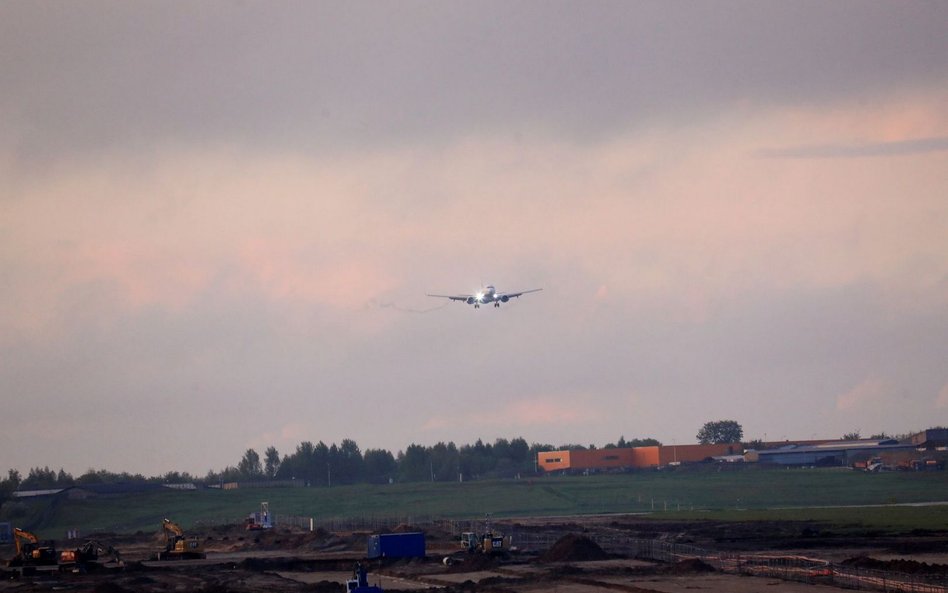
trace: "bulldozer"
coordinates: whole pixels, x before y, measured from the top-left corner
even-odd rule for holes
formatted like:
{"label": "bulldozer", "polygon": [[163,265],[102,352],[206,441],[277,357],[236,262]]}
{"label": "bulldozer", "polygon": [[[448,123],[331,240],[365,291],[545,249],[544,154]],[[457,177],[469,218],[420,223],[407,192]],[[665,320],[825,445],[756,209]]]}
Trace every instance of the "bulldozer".
{"label": "bulldozer", "polygon": [[195,537],[186,537],[183,530],[177,523],[165,518],[162,523],[162,529],[166,536],[166,541],[165,548],[157,554],[158,560],[171,560],[202,559],[206,558],[203,543]]}
{"label": "bulldozer", "polygon": [[55,566],[59,561],[53,541],[40,542],[36,535],[19,528],[14,528],[15,556],[7,562],[9,567],[20,568],[25,572],[40,566]]}

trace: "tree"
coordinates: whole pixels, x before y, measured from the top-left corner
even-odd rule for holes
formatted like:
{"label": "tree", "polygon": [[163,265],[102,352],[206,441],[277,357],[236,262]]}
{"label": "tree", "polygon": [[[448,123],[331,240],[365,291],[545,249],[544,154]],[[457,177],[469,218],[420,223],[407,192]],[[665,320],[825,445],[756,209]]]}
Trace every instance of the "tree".
{"label": "tree", "polygon": [[397,464],[395,459],[391,452],[383,449],[367,449],[364,454],[364,463],[366,480],[371,483],[386,483],[395,476],[397,469]]}
{"label": "tree", "polygon": [[752,439],[754,440],[747,441],[743,443],[744,448],[748,450],[754,450],[758,451],[765,448],[764,442],[760,439]]}
{"label": "tree", "polygon": [[861,438],[860,432],[857,429],[856,431],[844,434],[841,438],[846,441],[851,441],[860,440]]}
{"label": "tree", "polygon": [[431,471],[429,451],[424,446],[413,443],[406,448],[404,453],[399,453],[397,461],[398,461],[399,476],[400,480],[409,482],[430,480]]}
{"label": "tree", "polygon": [[250,479],[258,478],[263,474],[259,454],[252,448],[247,450],[238,465],[237,468],[242,477]]}
{"label": "tree", "polygon": [[743,436],[743,430],[740,424],[732,420],[706,422],[697,434],[696,438],[700,444],[709,444],[740,443]]}
{"label": "tree", "polygon": [[271,446],[266,449],[265,453],[264,470],[267,478],[272,479],[276,477],[280,464],[280,457],[278,451],[274,446]]}
{"label": "tree", "polygon": [[0,508],[6,500],[10,498],[13,492],[17,489],[21,482],[21,477],[19,471],[11,468],[8,472],[8,476],[6,479],[0,480]]}

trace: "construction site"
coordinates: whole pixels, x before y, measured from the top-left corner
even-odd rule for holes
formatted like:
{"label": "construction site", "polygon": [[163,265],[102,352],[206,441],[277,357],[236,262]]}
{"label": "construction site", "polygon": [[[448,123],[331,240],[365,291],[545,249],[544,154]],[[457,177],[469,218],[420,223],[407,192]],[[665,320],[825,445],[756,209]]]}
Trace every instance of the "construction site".
{"label": "construction site", "polygon": [[636,593],[680,593],[696,589],[712,591],[795,593],[806,591],[864,590],[944,593],[948,588],[948,529],[944,525],[928,531],[882,536],[834,532],[816,522],[784,522],[656,521],[630,516],[590,516],[569,518],[403,524],[379,530],[313,530],[272,524],[269,516],[254,512],[243,525],[221,526],[187,532],[168,518],[153,533],[97,534],[96,539],[79,545],[42,541],[28,533],[18,532],[15,545],[0,548],[5,561],[0,591],[68,591],[102,593],[189,591],[212,591],[218,593],[435,591],[450,593],[560,591],[574,593],[625,591]]}

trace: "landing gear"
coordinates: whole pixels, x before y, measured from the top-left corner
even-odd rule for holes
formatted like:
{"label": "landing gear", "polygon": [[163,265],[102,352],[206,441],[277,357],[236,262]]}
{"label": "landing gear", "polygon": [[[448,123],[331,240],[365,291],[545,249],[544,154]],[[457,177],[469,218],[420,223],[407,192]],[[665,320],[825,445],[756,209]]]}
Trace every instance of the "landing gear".
{"label": "landing gear", "polygon": [[495,302],[494,305],[495,308],[499,308],[500,307],[500,303],[499,302]]}

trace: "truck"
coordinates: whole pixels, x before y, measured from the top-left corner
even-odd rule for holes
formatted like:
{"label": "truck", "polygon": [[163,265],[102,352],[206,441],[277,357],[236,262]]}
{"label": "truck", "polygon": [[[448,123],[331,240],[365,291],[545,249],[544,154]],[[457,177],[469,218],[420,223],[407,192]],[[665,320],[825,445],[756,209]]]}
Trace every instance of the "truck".
{"label": "truck", "polygon": [[367,543],[367,559],[386,558],[424,558],[426,554],[425,534],[421,532],[377,534],[369,536]]}

